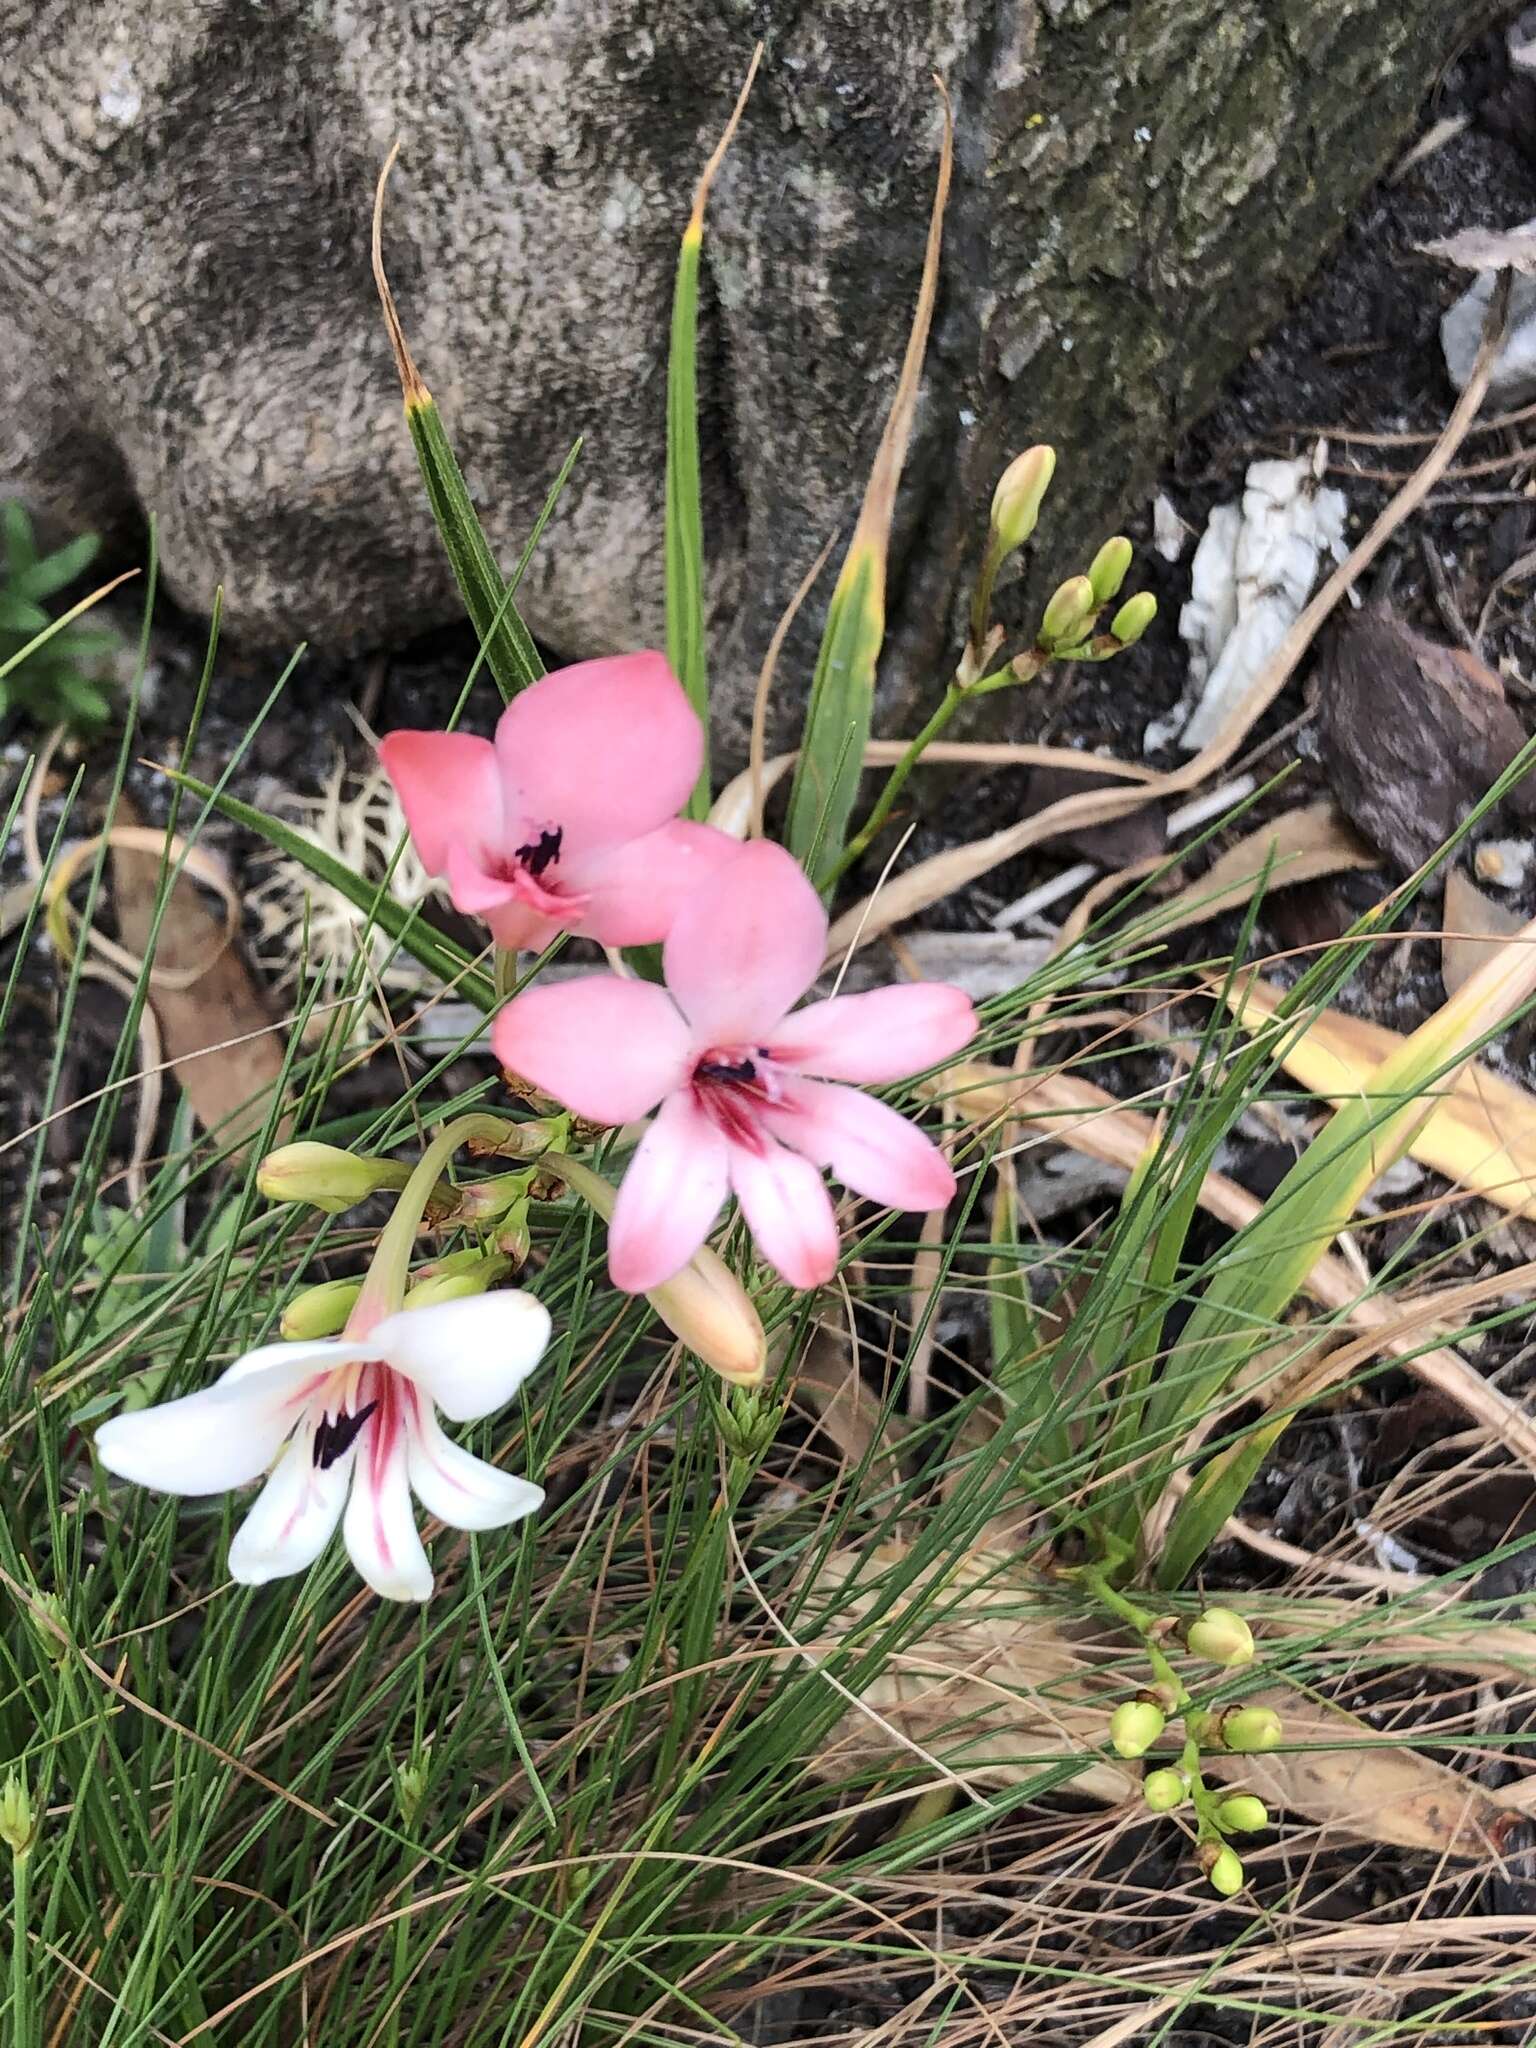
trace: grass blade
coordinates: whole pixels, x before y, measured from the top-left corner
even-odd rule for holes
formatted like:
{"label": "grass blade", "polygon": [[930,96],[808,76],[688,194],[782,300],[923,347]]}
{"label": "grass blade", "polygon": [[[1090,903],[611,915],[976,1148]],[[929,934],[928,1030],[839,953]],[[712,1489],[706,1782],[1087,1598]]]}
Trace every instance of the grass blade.
{"label": "grass blade", "polygon": [[434,518],[469,615],[479,637],[492,675],[506,700],[543,675],[544,669],[529,631],[508,592],[443,425],[441,415],[410,354],[382,262],[382,221],[386,184],[400,147],[396,142],[381,171],[376,191],[372,247],[373,271],[402,386],[405,414]]}

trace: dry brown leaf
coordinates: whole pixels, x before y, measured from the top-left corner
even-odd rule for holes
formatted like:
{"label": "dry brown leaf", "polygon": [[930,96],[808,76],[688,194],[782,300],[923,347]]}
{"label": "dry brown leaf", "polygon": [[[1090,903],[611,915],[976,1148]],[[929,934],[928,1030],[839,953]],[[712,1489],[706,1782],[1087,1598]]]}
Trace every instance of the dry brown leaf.
{"label": "dry brown leaf", "polygon": [[1378,864],[1375,854],[1326,800],[1291,810],[1242,838],[1218,857],[1207,872],[1165,900],[1155,917],[1157,937],[1165,936],[1208,920],[1230,909],[1246,906],[1261,880],[1268,891]]}
{"label": "dry brown leaf", "polygon": [[[928,1086],[968,1120],[981,1125],[1022,1119],[1043,1141],[1065,1144],[1132,1171],[1156,1139],[1156,1124],[1089,1082],[1071,1074],[1016,1075],[1005,1068],[975,1062],[962,1064]],[[1406,1335],[1394,1326],[1402,1312],[1392,1302],[1363,1294],[1356,1274],[1331,1252],[1314,1263],[1304,1290],[1397,1358],[1418,1377],[1448,1396],[1494,1438],[1536,1471],[1536,1422],[1448,1347],[1421,1349],[1422,1335]],[[1257,1198],[1226,1176],[1213,1171],[1202,1184],[1200,1205],[1236,1231],[1252,1220],[1262,1206]]]}
{"label": "dry brown leaf", "polygon": [[1452,868],[1446,879],[1441,950],[1442,980],[1448,995],[1454,995],[1503,940],[1519,930],[1522,920],[1515,912],[1484,895],[1460,868]]}
{"label": "dry brown leaf", "polygon": [[[1091,1760],[1071,1782],[1075,1791],[1114,1805],[1139,1797],[1141,1771],[1104,1755],[1108,1707],[1126,1692],[1135,1655],[1107,1632],[1067,1622],[1046,1586],[1016,1562],[978,1551],[934,1569],[944,1579],[934,1619],[896,1651],[860,1698],[875,1713],[847,1715],[815,1762],[829,1776],[887,1750],[894,1761],[915,1745],[973,1783],[1022,1783],[1053,1757],[1087,1755]],[[1250,1696],[1281,1714],[1288,1748],[1262,1757],[1211,1755],[1211,1776],[1253,1789],[1274,1808],[1362,1841],[1387,1843],[1432,1854],[1471,1857],[1490,1855],[1509,1821],[1509,1807],[1447,1766],[1388,1741],[1346,1711],[1278,1684]],[[866,1620],[878,1600],[889,1624],[913,1603],[910,1590],[888,1607],[879,1580],[905,1553],[889,1542],[869,1555],[846,1550],[829,1558],[815,1584],[833,1610],[824,1631],[802,1645],[812,1656],[825,1657]],[[924,1599],[934,1601],[933,1572],[915,1582]],[[1175,1726],[1166,1737],[1170,1754],[1181,1737]],[[870,1589],[849,1595],[845,1589],[859,1579]]]}
{"label": "dry brown leaf", "polygon": [[[230,1144],[243,1143],[262,1128],[283,1067],[283,1044],[265,998],[222,921],[209,913],[193,881],[183,874],[169,894],[154,945],[155,978],[150,994],[166,1055],[200,1122]],[[112,845],[113,897],[122,944],[141,959],[148,946],[163,866],[163,849],[140,844],[136,833],[132,842]],[[281,1124],[274,1142],[281,1142],[287,1126]]]}
{"label": "dry brown leaf", "polygon": [[[1411,1156],[1460,1185],[1516,1212],[1536,1206],[1536,1097],[1477,1062],[1469,1062],[1441,1092],[1436,1106],[1408,1147]],[[1358,1099],[1384,1061],[1403,1047],[1404,1038],[1385,1027],[1329,1008],[1316,1013],[1304,1032],[1288,1041],[1281,1056],[1284,1069],[1315,1095],[1334,1102]],[[1253,975],[1225,993],[1238,1024],[1251,1032],[1275,1014],[1283,993]]]}

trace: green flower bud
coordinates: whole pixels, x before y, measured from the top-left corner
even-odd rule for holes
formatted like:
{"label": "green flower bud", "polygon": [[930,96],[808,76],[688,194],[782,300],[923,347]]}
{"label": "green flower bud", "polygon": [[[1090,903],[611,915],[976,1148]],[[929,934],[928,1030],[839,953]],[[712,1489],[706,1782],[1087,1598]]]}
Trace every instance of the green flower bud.
{"label": "green flower bud", "polygon": [[527,1169],[464,1185],[460,1190],[456,1219],[479,1224],[494,1222],[512,1209],[516,1203],[525,1198],[531,1177]]}
{"label": "green flower bud", "polygon": [[1215,1844],[1205,1844],[1205,1850],[1214,1852],[1207,1857],[1202,1851],[1202,1862],[1207,1878],[1214,1890],[1224,1897],[1231,1897],[1241,1890],[1244,1880],[1244,1869],[1241,1861],[1234,1851],[1224,1846],[1217,1848]]}
{"label": "green flower bud", "polygon": [[1157,607],[1156,598],[1149,592],[1140,592],[1127,599],[1114,616],[1110,629],[1112,636],[1124,646],[1132,645],[1141,638],[1156,615]]}
{"label": "green flower bud", "polygon": [[1252,1661],[1255,1653],[1254,1637],[1246,1620],[1231,1608],[1216,1606],[1205,1610],[1186,1628],[1185,1639],[1190,1652],[1220,1666],[1233,1667]]}
{"label": "green flower bud", "polygon": [[1224,1831],[1243,1833],[1256,1832],[1268,1826],[1270,1817],[1263,1801],[1252,1794],[1237,1794],[1224,1799],[1216,1810],[1216,1820]]}
{"label": "green flower bud", "polygon": [[529,1221],[528,1202],[525,1197],[514,1205],[500,1222],[495,1234],[495,1243],[498,1250],[510,1259],[514,1270],[518,1269],[526,1262],[531,1250],[531,1233]]}
{"label": "green flower bud", "polygon": [[1116,536],[1105,542],[1096,555],[1088,572],[1096,605],[1104,605],[1117,594],[1132,563],[1133,549],[1129,538]]}
{"label": "green flower bud", "polygon": [[1045,610],[1039,636],[1042,643],[1050,646],[1073,643],[1081,638],[1095,610],[1094,589],[1088,577],[1080,575],[1066,580],[1054,593]]}
{"label": "green flower bud", "polygon": [[1160,1737],[1165,1725],[1165,1717],[1161,1709],[1150,1701],[1138,1699],[1124,1702],[1115,1709],[1110,1721],[1110,1741],[1115,1752],[1124,1759],[1133,1760],[1142,1757]]}
{"label": "green flower bud", "polygon": [[408,1310],[482,1294],[511,1270],[511,1260],[500,1253],[475,1258],[473,1265],[450,1272],[440,1271],[406,1290],[404,1305]]}
{"label": "green flower bud", "polygon": [[428,1779],[426,1760],[418,1753],[408,1762],[399,1766],[395,1773],[395,1786],[397,1801],[405,1824],[408,1829],[413,1826],[425,1801]]}
{"label": "green flower bud", "polygon": [[27,1786],[15,1770],[8,1773],[0,1790],[0,1842],[9,1848],[15,1860],[20,1861],[29,1854],[36,1838],[38,1821]]}
{"label": "green flower bud", "polygon": [[258,1189],[267,1199],[278,1202],[303,1202],[332,1214],[342,1213],[382,1188],[402,1189],[410,1172],[402,1162],[358,1157],[340,1148],[303,1140],[276,1149],[262,1160],[256,1176]]}
{"label": "green flower bud", "polygon": [[338,1280],[314,1285],[301,1291],[282,1311],[279,1330],[284,1338],[314,1340],[338,1334],[343,1328],[362,1290],[361,1280]]}
{"label": "green flower bud", "polygon": [[1034,531],[1045,493],[1053,476],[1056,460],[1054,448],[1039,444],[1027,450],[1011,462],[996,486],[990,510],[995,553],[1000,557],[1020,547]]}
{"label": "green flower bud", "polygon": [[1281,1742],[1283,1731],[1279,1716],[1269,1708],[1256,1706],[1229,1709],[1216,1718],[1215,1732],[1220,1745],[1231,1752],[1243,1754],[1258,1754],[1273,1750]]}
{"label": "green flower bud", "polygon": [[49,1591],[38,1594],[32,1621],[45,1653],[56,1669],[61,1668],[68,1661],[71,1651],[70,1630],[67,1609],[57,1593]]}
{"label": "green flower bud", "polygon": [[1151,1811],[1161,1813],[1171,1811],[1183,1803],[1187,1795],[1187,1787],[1181,1773],[1173,1768],[1160,1768],[1149,1772],[1143,1780],[1142,1791],[1145,1803]]}

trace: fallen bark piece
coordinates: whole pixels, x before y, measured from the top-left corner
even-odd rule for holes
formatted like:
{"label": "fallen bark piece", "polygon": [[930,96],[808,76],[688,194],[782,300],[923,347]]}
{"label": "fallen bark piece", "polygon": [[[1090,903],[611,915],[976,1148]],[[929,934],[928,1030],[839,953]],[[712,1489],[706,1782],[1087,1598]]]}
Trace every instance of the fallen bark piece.
{"label": "fallen bark piece", "polygon": [[[1320,719],[1321,759],[1341,808],[1359,830],[1407,870],[1421,865],[1437,851],[1518,754],[1526,738],[1521,722],[1504,698],[1500,678],[1469,654],[1439,645],[1411,631],[1386,609],[1377,607],[1345,619],[1335,632],[1321,664]],[[1536,815],[1536,791],[1528,777],[1508,794],[1507,807],[1521,816]]]}
{"label": "fallen bark piece", "polygon": [[1495,271],[1507,267],[1523,273],[1536,272],[1536,221],[1528,221],[1504,230],[1473,228],[1417,245],[1421,253],[1439,258],[1459,268],[1474,271]]}
{"label": "fallen bark piece", "polygon": [[[283,1068],[283,1043],[267,1001],[248,968],[236,938],[206,906],[192,880],[183,873],[168,896],[154,944],[149,1000],[160,1027],[164,1052],[200,1123],[230,1146],[241,1146],[263,1128]],[[149,947],[165,855],[140,845],[118,840],[112,848],[113,898],[122,946],[142,958]],[[289,1127],[283,1119],[272,1142],[281,1142]]]}

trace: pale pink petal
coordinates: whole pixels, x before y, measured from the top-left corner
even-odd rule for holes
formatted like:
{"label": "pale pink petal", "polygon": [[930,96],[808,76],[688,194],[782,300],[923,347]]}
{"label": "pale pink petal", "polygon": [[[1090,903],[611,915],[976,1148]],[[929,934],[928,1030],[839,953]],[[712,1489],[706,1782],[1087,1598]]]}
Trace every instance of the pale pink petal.
{"label": "pale pink petal", "polygon": [[475,1420],[501,1409],[536,1367],[547,1345],[551,1326],[549,1312],[530,1294],[522,1290],[507,1290],[399,1311],[378,1324],[370,1335],[375,1354],[411,1382],[454,1421]]}
{"label": "pale pink petal", "polygon": [[703,757],[702,725],[663,656],[655,651],[585,662],[557,671],[521,692],[506,709],[497,728],[496,744],[509,818],[523,843],[535,843],[541,831],[561,832],[561,863],[590,849],[649,833],[679,812],[697,780]]}
{"label": "pale pink petal", "polygon": [[210,1388],[155,1406],[113,1416],[99,1426],[94,1439],[98,1456],[108,1470],[125,1479],[166,1492],[197,1496],[213,1494],[246,1484],[267,1469],[296,1419],[293,1373],[282,1365],[232,1383],[227,1379]]}
{"label": "pale pink petal", "polygon": [[692,1027],[697,1048],[749,1046],[764,1042],[820,972],[828,923],[819,897],[794,858],[771,841],[759,840],[737,848],[681,906],[664,949],[665,980]]}
{"label": "pale pink petal", "polygon": [[626,1292],[641,1292],[661,1284],[684,1266],[706,1237],[727,1193],[726,1143],[686,1088],[670,1096],[642,1139],[619,1190],[609,1232],[609,1272],[615,1285]]}
{"label": "pale pink petal", "polygon": [[887,1207],[921,1212],[945,1207],[955,1192],[955,1177],[942,1152],[920,1129],[887,1105],[859,1090],[815,1081],[791,1082],[782,1104],[764,1113],[764,1120],[777,1137],[856,1192]]}
{"label": "pale pink petal", "polygon": [[428,1512],[451,1527],[462,1530],[487,1530],[506,1526],[535,1511],[544,1501],[543,1489],[521,1477],[502,1471],[466,1451],[447,1437],[433,1415],[430,1402],[423,1402],[408,1434],[408,1474],[412,1489]]}
{"label": "pale pink petal", "polygon": [[425,1601],[430,1595],[434,1579],[414,1521],[408,1474],[405,1430],[400,1413],[400,1395],[384,1400],[359,1439],[343,1526],[345,1545],[359,1574],[381,1598],[403,1601]]}
{"label": "pale pink petal", "polygon": [[499,909],[492,909],[479,914],[497,945],[508,951],[542,952],[562,930],[570,928],[559,920],[544,914],[525,902],[514,900]]}
{"label": "pale pink petal", "polygon": [[689,1035],[683,1019],[665,992],[653,983],[597,973],[568,982],[533,988],[515,998],[495,1019],[491,1033],[494,1052],[501,1064],[583,1117],[597,1123],[620,1124],[643,1115],[679,1083],[688,1067]]}
{"label": "pale pink petal", "polygon": [[313,1429],[306,1428],[287,1446],[231,1543],[228,1562],[231,1577],[239,1583],[257,1585],[306,1570],[324,1550],[339,1522],[348,1491],[355,1454],[351,1450],[323,1469],[313,1459]]}
{"label": "pale pink petal", "polygon": [[488,873],[478,852],[460,842],[449,846],[445,870],[451,899],[457,909],[470,916],[482,916],[499,911],[518,902],[518,890],[510,879]]}
{"label": "pale pink petal", "polygon": [[561,867],[569,886],[588,896],[587,908],[572,929],[612,947],[658,942],[668,935],[681,904],[691,891],[708,883],[721,862],[738,851],[737,842],[708,825],[676,819],[655,832],[589,854]]}
{"label": "pale pink petal", "polygon": [[431,874],[446,873],[450,847],[461,843],[479,849],[499,847],[503,830],[502,788],[495,750],[489,741],[468,734],[424,731],[401,731],[390,734],[379,745],[379,759],[399,798],[418,854]]}
{"label": "pale pink petal", "polygon": [[946,1060],[970,1042],[978,1027],[971,999],[961,990],[942,983],[918,983],[886,987],[818,1002],[787,1017],[767,1045],[775,1061],[826,1079],[879,1083],[901,1079]]}
{"label": "pale pink petal", "polygon": [[838,1264],[839,1239],[833,1208],[819,1173],[809,1160],[772,1142],[759,1153],[737,1144],[730,1147],[729,1161],[730,1179],[759,1250],[791,1286],[809,1290],[830,1280]]}

